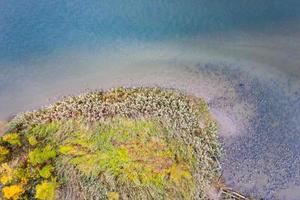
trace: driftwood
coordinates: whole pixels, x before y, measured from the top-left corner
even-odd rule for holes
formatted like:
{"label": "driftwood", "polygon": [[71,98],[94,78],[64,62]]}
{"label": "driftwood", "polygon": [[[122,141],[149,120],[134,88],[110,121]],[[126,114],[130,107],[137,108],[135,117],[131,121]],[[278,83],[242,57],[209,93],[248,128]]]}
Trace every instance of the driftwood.
{"label": "driftwood", "polygon": [[231,188],[226,185],[221,175],[218,180],[214,184],[215,189],[218,191],[218,200],[254,200],[253,198],[247,197],[238,192],[237,192]]}
{"label": "driftwood", "polygon": [[222,187],[221,189],[220,187],[220,199],[229,200],[229,199],[236,200],[254,200],[251,198],[249,198],[237,192],[236,192],[230,188],[226,187]]}

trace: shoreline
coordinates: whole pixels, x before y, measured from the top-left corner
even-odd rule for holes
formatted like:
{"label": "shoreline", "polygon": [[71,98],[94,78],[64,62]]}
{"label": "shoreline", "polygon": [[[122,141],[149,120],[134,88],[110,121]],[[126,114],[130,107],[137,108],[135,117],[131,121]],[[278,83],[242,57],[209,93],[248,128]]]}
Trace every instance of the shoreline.
{"label": "shoreline", "polygon": [[[10,121],[15,119],[13,118],[20,115],[28,113],[28,114],[38,112],[41,110],[53,109],[51,108],[58,103],[59,104],[65,102],[69,102],[70,99],[79,98],[86,96],[93,93],[108,93],[119,88],[111,88],[107,89],[85,90],[84,91],[75,95],[63,95],[59,97],[56,97],[54,103],[49,101],[50,103],[43,106],[38,107],[38,106],[34,109],[20,113],[11,117]],[[210,114],[218,125],[226,133],[221,133],[221,130],[217,133],[219,140],[220,144],[222,141],[221,137],[229,137],[231,136],[226,134],[236,132],[231,130],[230,126],[231,126],[235,123],[232,121],[227,121],[230,120],[226,117],[226,113],[222,113],[218,112],[216,114],[216,109],[212,109],[208,104],[208,110]],[[192,98],[196,97],[202,99],[202,97],[198,95],[196,96],[192,92],[182,89],[178,89],[170,87],[154,87],[147,86],[143,87],[120,87],[126,90],[139,89],[151,89],[149,90],[156,89],[166,91],[175,92],[179,92],[179,94],[185,95],[188,97]],[[246,200],[247,198],[242,195],[235,190],[230,188],[227,184],[221,182],[216,183],[216,188],[221,186],[218,191],[215,195],[219,194],[220,195],[231,195],[232,197],[236,197],[233,195],[239,195],[239,197],[244,197]],[[213,191],[209,191],[210,195],[214,196]],[[7,123],[2,122],[4,128]],[[218,178],[223,180],[223,175]]]}
{"label": "shoreline", "polygon": [[8,122],[6,121],[1,121],[0,119],[0,136],[2,136],[5,132],[6,131]]}
{"label": "shoreline", "polygon": [[[292,116],[297,120],[299,116],[293,113],[300,108],[297,103],[298,93],[294,93],[288,86],[297,86],[297,82],[281,82],[274,74],[274,80],[262,77],[265,71],[252,70],[258,75],[249,74],[237,65],[230,62],[197,62],[186,54],[179,56],[175,63],[170,61],[177,54],[173,54],[167,59],[160,62],[151,62],[153,58],[149,60],[140,59],[133,65],[132,61],[124,65],[124,70],[118,71],[119,75],[110,71],[104,71],[91,77],[88,82],[84,82],[79,86],[75,83],[82,79],[77,79],[72,82],[63,82],[59,90],[55,91],[45,88],[38,94],[34,100],[27,99],[30,103],[26,105],[26,98],[20,107],[25,110],[34,110],[66,97],[88,92],[98,88],[108,89],[119,86],[130,87],[159,86],[165,88],[174,88],[185,91],[191,94],[203,97],[212,109],[216,110],[214,117],[225,120],[222,138],[222,143],[227,153],[226,157],[222,160],[225,182],[235,190],[258,198],[264,196],[271,198],[279,195],[283,197],[285,191],[298,185],[297,177],[291,176],[296,173],[300,158],[295,149],[298,144],[297,137],[292,149],[287,147],[290,138],[294,138],[293,132],[287,131],[292,127],[295,131],[299,126],[284,116]],[[285,177],[281,176],[280,169],[292,169]],[[125,61],[121,56],[116,64],[107,65],[111,67],[118,66]],[[264,164],[264,156],[271,160],[269,165]],[[268,153],[275,146],[279,146],[275,153]],[[288,158],[288,162],[281,160],[282,156]],[[274,167],[274,163],[279,163],[279,168]],[[256,185],[260,186],[260,190],[255,190]],[[136,58],[144,57],[137,54]],[[263,181],[259,178],[263,174]],[[292,163],[290,168],[287,163]],[[231,169],[237,169],[234,173]],[[151,51],[146,53],[152,55]],[[12,104],[10,106],[18,109]],[[199,54],[194,52],[194,56]],[[136,66],[146,66],[140,68]],[[277,123],[272,123],[269,119]],[[184,60],[192,60],[187,62]],[[128,67],[132,65],[136,67]]]}
{"label": "shoreline", "polygon": [[[160,74],[147,73],[147,78],[136,79],[142,77],[139,70],[135,73],[130,75],[126,80],[121,77],[111,77],[115,80],[112,84],[102,85],[106,79],[99,83],[105,90],[121,85],[125,87],[129,87],[160,86],[164,88],[172,88],[186,92],[195,95],[204,97],[210,108],[221,112],[216,112],[214,117],[217,118],[217,115],[225,120],[225,129],[222,138],[222,143],[226,152],[226,156],[222,161],[225,183],[235,190],[258,198],[263,196],[272,197],[279,195],[282,197],[286,196],[283,192],[292,187],[297,187],[291,183],[295,178],[284,179],[282,187],[277,184],[278,180],[282,181],[283,178],[272,165],[264,165],[262,160],[256,155],[268,156],[272,163],[280,161],[279,156],[267,154],[269,148],[277,144],[276,138],[288,139],[292,135],[284,134],[279,134],[279,132],[284,132],[289,129],[282,129],[291,124],[294,128],[293,121],[284,126],[287,121],[283,118],[286,113],[290,113],[292,108],[287,94],[282,92],[284,88],[271,86],[274,81],[256,79],[246,74],[241,70],[237,71],[231,70],[225,74],[223,68],[229,67],[229,64],[212,64],[207,67],[206,65],[198,65],[196,69],[190,67],[179,74],[176,68],[171,71],[167,70],[162,70]],[[28,110],[33,110],[47,106],[58,100],[62,100],[70,96],[79,95],[96,89],[85,89],[79,88],[78,93],[71,90],[62,94],[53,95],[50,100],[48,99],[42,105],[37,104]],[[276,154],[288,157],[296,156],[292,149],[287,152],[282,150]],[[280,130],[266,121],[269,117],[274,120],[282,120],[279,125]],[[267,182],[269,187],[256,191],[252,191],[256,184],[261,186],[266,184]],[[255,113],[254,118],[244,114],[250,109]],[[253,110],[251,108],[240,107],[246,103],[258,108]],[[263,174],[264,180],[260,181],[258,174]],[[279,162],[283,169],[287,163]],[[281,105],[284,106],[286,112],[282,113]],[[250,120],[250,124],[244,124],[245,120]],[[168,77],[168,79],[161,80],[159,77]],[[232,123],[239,127],[230,127]],[[245,161],[240,163],[240,160],[235,158],[240,158]],[[279,146],[283,149],[284,143]],[[244,99],[238,99],[243,95]],[[281,99],[279,102],[273,99]],[[292,170],[297,169],[293,165]],[[258,168],[254,172],[252,168]],[[124,77],[129,74],[125,72]],[[272,143],[268,142],[272,138]],[[237,171],[232,171],[232,169],[237,169]],[[266,99],[262,102],[260,99]],[[261,141],[257,145],[257,141]],[[254,156],[255,159],[250,159]]]}

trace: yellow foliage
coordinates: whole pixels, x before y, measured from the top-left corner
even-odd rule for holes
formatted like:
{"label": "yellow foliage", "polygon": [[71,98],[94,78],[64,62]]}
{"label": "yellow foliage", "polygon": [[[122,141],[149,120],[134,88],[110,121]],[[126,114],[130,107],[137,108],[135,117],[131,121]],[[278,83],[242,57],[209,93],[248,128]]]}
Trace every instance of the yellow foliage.
{"label": "yellow foliage", "polygon": [[7,163],[3,163],[0,167],[0,173],[3,173],[12,172],[12,170]]}
{"label": "yellow foliage", "polygon": [[35,196],[37,199],[44,200],[54,200],[56,195],[55,190],[58,185],[59,184],[55,181],[43,181],[42,183],[37,185],[36,188],[36,192]]}
{"label": "yellow foliage", "polygon": [[170,179],[178,186],[181,184],[183,179],[192,179],[192,176],[189,170],[186,166],[181,166],[177,164],[175,164],[166,171],[168,171],[170,175]]}
{"label": "yellow foliage", "polygon": [[4,197],[4,198],[9,199],[19,199],[20,197],[25,191],[21,185],[10,185],[12,186],[7,186],[2,189],[2,193]]}
{"label": "yellow foliage", "polygon": [[51,176],[52,172],[54,169],[55,168],[51,165],[47,165],[45,166],[40,170],[39,171],[40,176],[44,178],[49,178]]}
{"label": "yellow foliage", "polygon": [[9,150],[6,148],[2,146],[0,146],[0,155],[5,155],[9,153]]}
{"label": "yellow foliage", "polygon": [[0,162],[4,160],[6,155],[9,153],[9,150],[6,148],[2,146],[0,146]]}
{"label": "yellow foliage", "polygon": [[6,163],[3,163],[0,167],[0,172],[1,176],[0,178],[0,182],[5,185],[6,184],[10,183],[13,179],[13,169],[9,167],[10,166]]}
{"label": "yellow foliage", "polygon": [[108,192],[107,196],[108,198],[108,200],[119,200],[120,199],[119,194],[120,193],[114,192]]}
{"label": "yellow foliage", "polygon": [[9,175],[3,175],[2,177],[1,175],[0,182],[5,185],[6,184],[10,183],[13,179],[13,177]]}
{"label": "yellow foliage", "polygon": [[65,155],[84,155],[85,153],[84,151],[80,150],[73,146],[67,145],[65,146],[60,146],[59,148],[59,152]]}
{"label": "yellow foliage", "polygon": [[70,161],[72,164],[76,165],[78,170],[87,175],[89,174],[98,175],[99,172],[95,166],[100,166],[99,164],[100,160],[108,160],[108,157],[100,152],[98,151],[93,154],[89,154],[81,156],[74,158]]}
{"label": "yellow foliage", "polygon": [[73,146],[62,146],[60,147],[59,148],[59,152],[66,155],[70,154],[74,154],[73,153],[75,150]]}
{"label": "yellow foliage", "polygon": [[18,167],[15,169],[14,170],[14,174],[15,178],[20,179],[21,183],[24,185],[26,185],[30,178],[36,177],[36,170],[26,168]]}
{"label": "yellow foliage", "polygon": [[41,164],[52,158],[56,157],[56,152],[51,145],[47,145],[46,147],[42,148],[37,148],[29,152],[29,162],[33,164]]}
{"label": "yellow foliage", "polygon": [[21,146],[21,143],[20,138],[18,133],[11,133],[7,134],[3,136],[2,137],[3,141],[4,141],[12,145],[16,145]]}
{"label": "yellow foliage", "polygon": [[35,146],[38,142],[36,138],[34,138],[36,137],[32,135],[27,138],[30,145]]}

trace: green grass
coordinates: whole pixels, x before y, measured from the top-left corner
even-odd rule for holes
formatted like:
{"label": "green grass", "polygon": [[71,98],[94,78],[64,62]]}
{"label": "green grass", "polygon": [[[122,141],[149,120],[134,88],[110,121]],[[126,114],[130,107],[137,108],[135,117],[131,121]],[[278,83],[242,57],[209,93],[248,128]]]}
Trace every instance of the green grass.
{"label": "green grass", "polygon": [[[148,190],[156,196],[165,197],[179,195],[189,199],[193,193],[194,185],[195,184],[192,176],[193,164],[195,159],[192,154],[192,150],[188,151],[184,144],[168,137],[168,131],[162,128],[156,122],[149,120],[134,121],[134,120],[119,119],[106,124],[99,124],[92,130],[80,134],[80,140],[76,136],[65,143],[75,149],[78,148],[82,151],[91,152],[76,157],[71,151],[69,154],[70,163],[76,166],[77,169],[88,176],[99,176],[100,174],[107,179],[113,179],[121,188],[124,185],[136,187],[143,189]],[[128,190],[128,195],[131,195],[132,191]],[[112,187],[109,183],[107,187]],[[173,188],[172,192],[167,192],[172,189]]]}
{"label": "green grass", "polygon": [[107,192],[114,192],[123,193],[119,196],[128,196],[132,198],[137,198],[135,192],[137,188],[141,191],[148,193],[147,198],[149,199],[153,196],[159,199],[180,197],[183,199],[191,199],[195,191],[195,180],[193,176],[193,172],[196,166],[196,158],[191,147],[190,147],[170,136],[170,130],[162,126],[158,121],[150,119],[138,120],[132,120],[121,118],[99,123],[101,122],[91,124],[77,121],[65,121],[39,125],[34,127],[26,132],[26,139],[34,137],[40,139],[40,143],[35,147],[30,144],[30,140],[23,145],[27,148],[24,152],[18,152],[21,154],[25,153],[28,160],[13,168],[21,168],[28,170],[38,171],[39,173],[25,181],[43,182],[36,189],[43,187],[46,181],[55,178],[62,184],[67,184],[72,177],[59,178],[51,173],[62,169],[65,167],[63,163],[67,163],[84,176],[93,178],[102,177],[95,183],[103,186]]}
{"label": "green grass", "polygon": [[17,195],[11,198],[30,199],[130,199],[207,199],[205,188],[211,184],[219,174],[217,159],[219,154],[219,147],[216,135],[217,130],[214,122],[211,118],[206,103],[201,99],[174,91],[146,88],[129,89],[120,88],[106,92],[97,92],[71,98],[34,112],[21,114],[10,123],[10,129],[0,140],[0,181],[7,195]]}

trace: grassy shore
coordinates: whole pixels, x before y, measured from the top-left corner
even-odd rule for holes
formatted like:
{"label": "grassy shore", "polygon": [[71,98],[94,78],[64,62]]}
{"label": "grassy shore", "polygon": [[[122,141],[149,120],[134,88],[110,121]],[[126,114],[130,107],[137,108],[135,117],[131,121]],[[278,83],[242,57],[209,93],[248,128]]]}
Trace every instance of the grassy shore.
{"label": "grassy shore", "polygon": [[57,102],[50,106],[32,112],[22,113],[11,121],[5,134],[0,140],[0,180],[2,187],[1,193],[4,199],[129,199],[208,199],[207,191],[220,175],[218,162],[219,146],[216,134],[216,125],[209,113],[208,107],[202,99],[176,91],[157,88],[117,88],[107,91],[96,91],[73,97]]}

